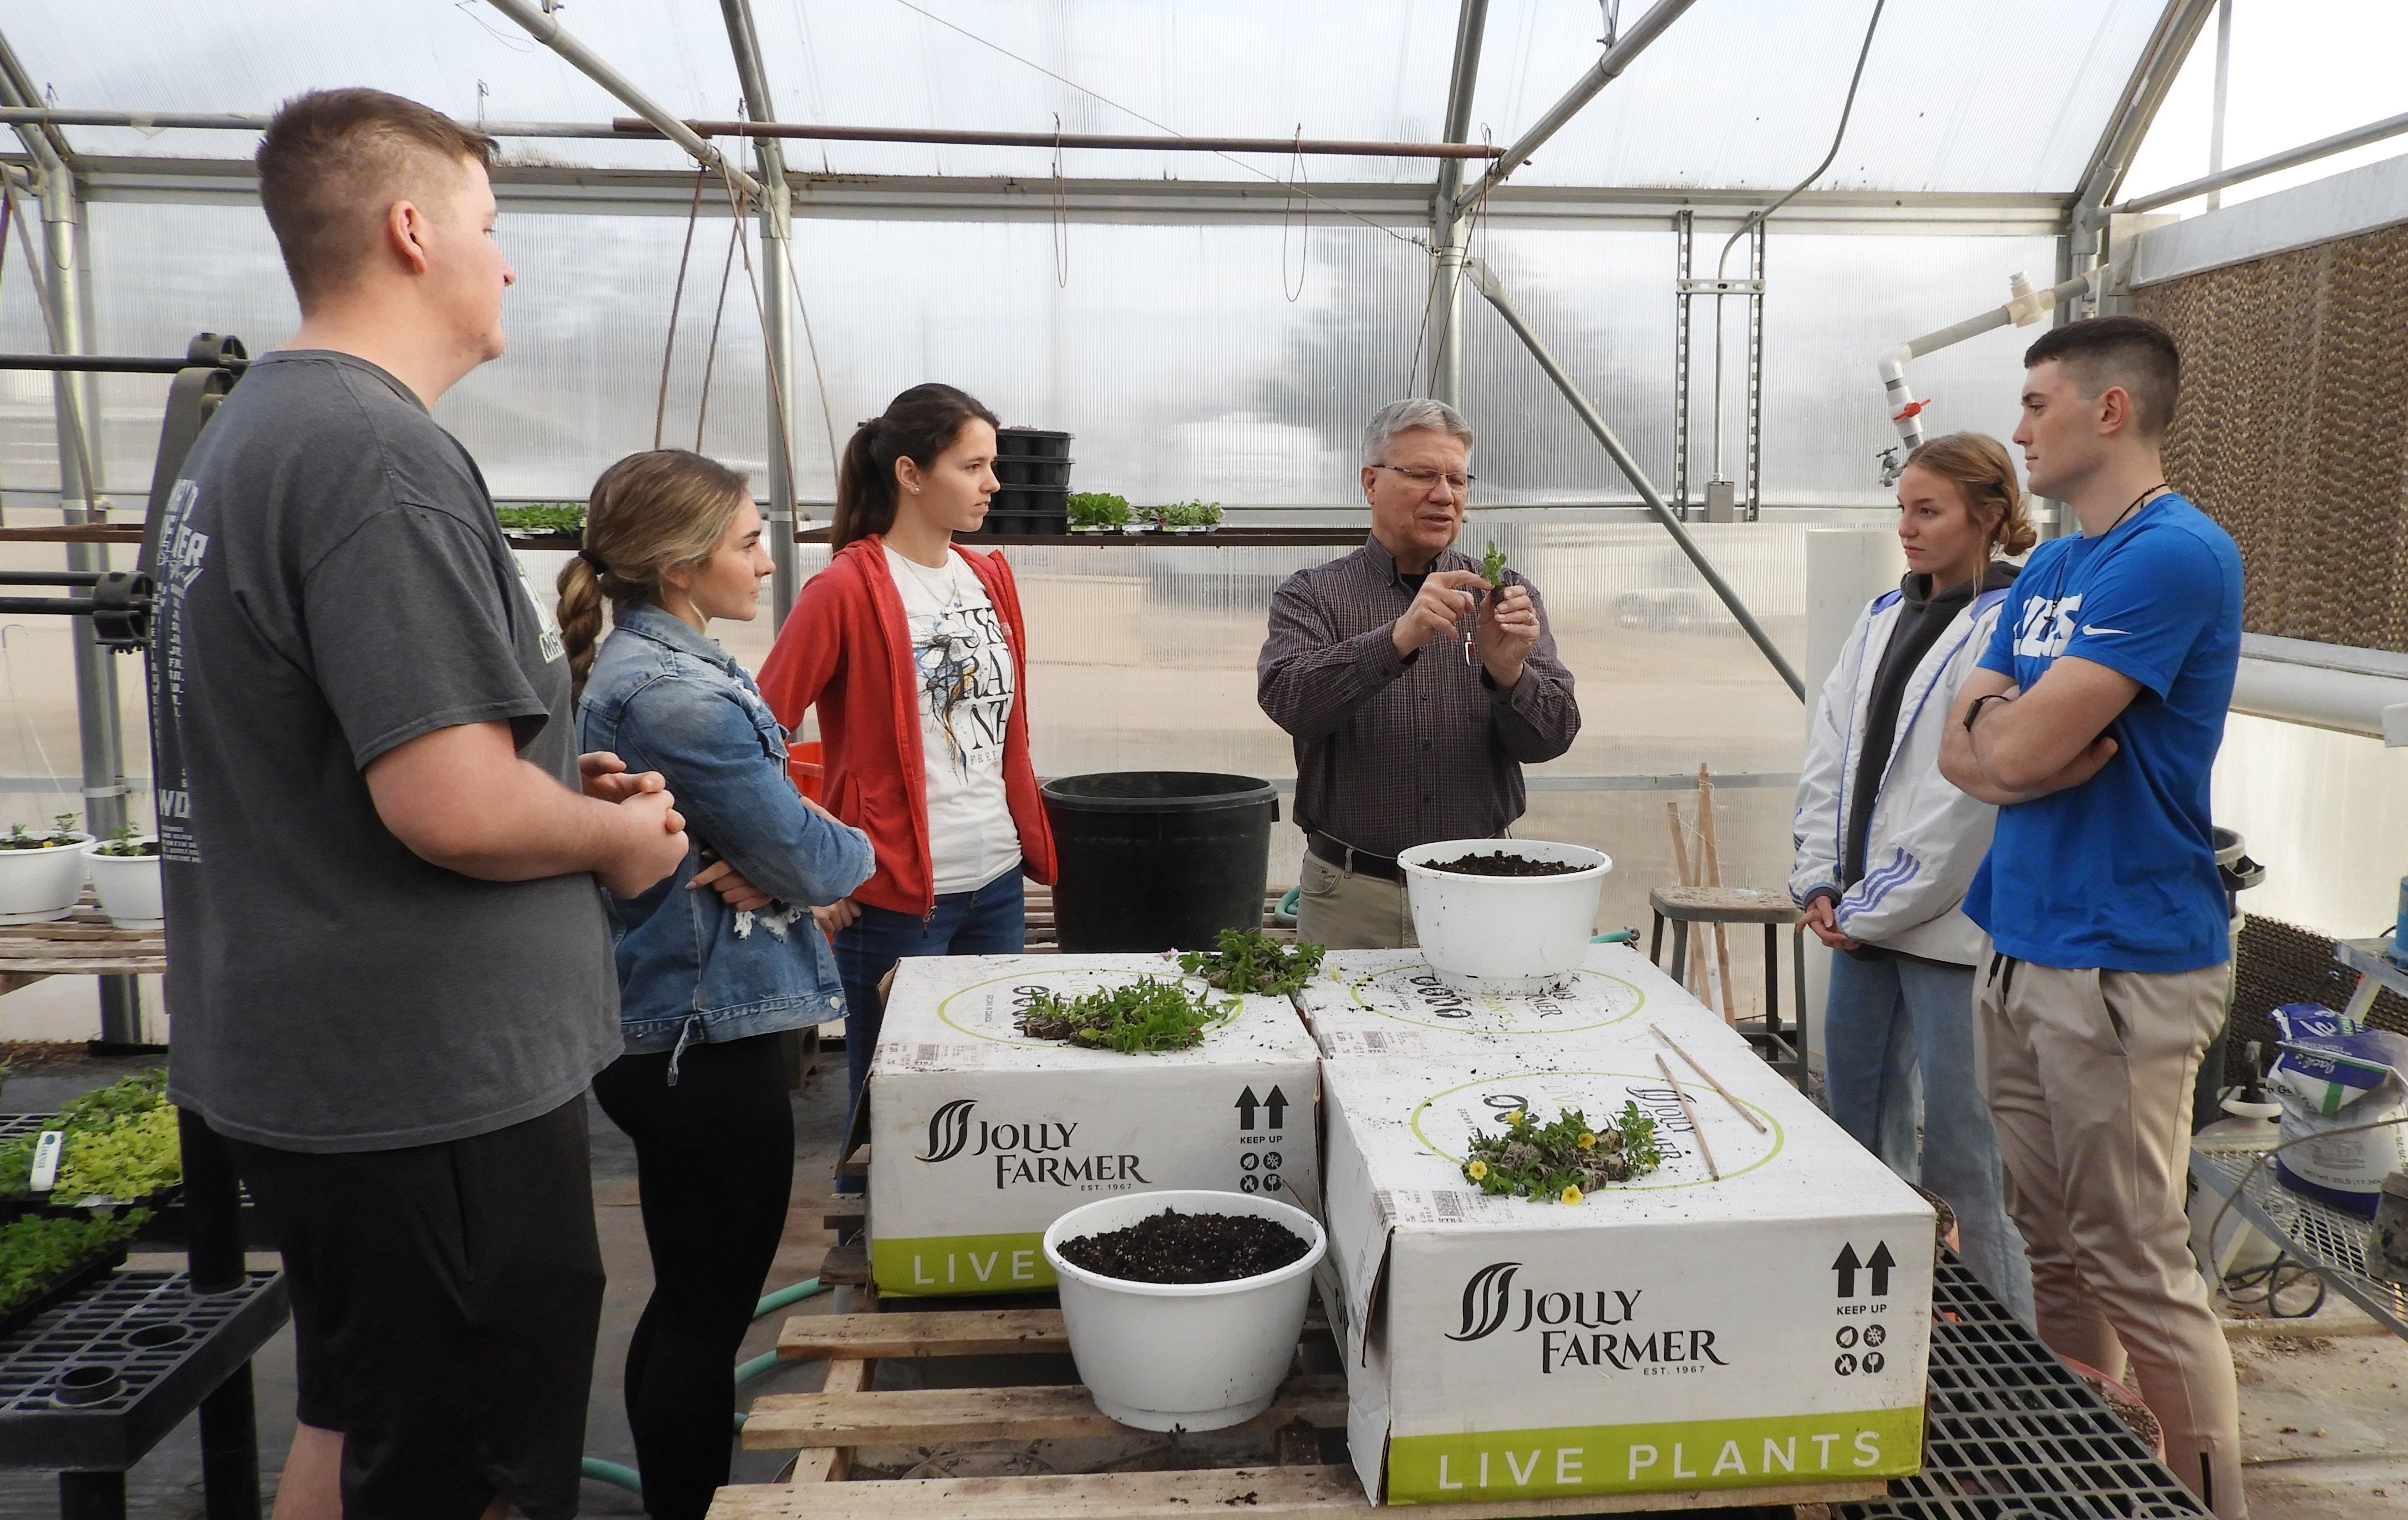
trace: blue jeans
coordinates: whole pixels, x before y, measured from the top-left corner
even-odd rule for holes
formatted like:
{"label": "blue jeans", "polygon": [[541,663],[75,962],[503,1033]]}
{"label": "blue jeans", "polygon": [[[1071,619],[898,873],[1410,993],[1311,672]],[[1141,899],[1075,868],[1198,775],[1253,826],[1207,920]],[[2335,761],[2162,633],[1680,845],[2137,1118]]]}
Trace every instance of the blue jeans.
{"label": "blue jeans", "polygon": [[[1025,891],[1021,868],[1017,866],[976,891],[939,895],[929,918],[862,904],[858,918],[836,937],[833,949],[846,1003],[846,1047],[849,1073],[849,1110],[859,1103],[882,1020],[879,983],[902,957],[1021,954],[1025,948]],[[858,1182],[839,1181],[838,1192],[860,1192]]]}
{"label": "blue jeans", "polygon": [[1824,1036],[1828,1110],[1834,1120],[1900,1176],[1939,1193],[1956,1213],[1965,1264],[2027,1325],[2033,1321],[2032,1287],[2023,1240],[2004,1212],[1997,1140],[1976,1072],[1973,1028],[1973,969],[1895,956],[1872,961],[1833,954]]}

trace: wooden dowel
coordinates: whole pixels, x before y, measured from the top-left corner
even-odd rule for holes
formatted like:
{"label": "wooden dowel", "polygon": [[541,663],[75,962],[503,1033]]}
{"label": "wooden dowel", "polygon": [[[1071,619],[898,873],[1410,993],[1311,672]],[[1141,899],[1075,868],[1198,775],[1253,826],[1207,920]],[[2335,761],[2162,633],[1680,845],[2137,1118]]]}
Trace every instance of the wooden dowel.
{"label": "wooden dowel", "polygon": [[1720,1176],[1698,1115],[1677,1079],[1673,1077],[1662,1055],[1658,1054],[1655,1059],[1692,1126],[1692,1132],[1712,1178],[1718,1181]]}
{"label": "wooden dowel", "polygon": [[[1707,766],[1701,762],[1698,771],[1698,788],[1701,849],[1701,885],[1718,888],[1724,884],[1719,868],[1718,845],[1713,809],[1713,790]],[[1736,1002],[1732,982],[1727,925],[1717,920],[1713,926],[1721,1011],[1727,1025],[1736,1026]]]}
{"label": "wooden dowel", "polygon": [[[1689,932],[1679,936],[1688,948],[1685,964],[1674,967],[1675,978],[1690,990],[1704,997],[1710,990],[1705,986],[1705,935],[1701,932]],[[1683,823],[1676,801],[1668,799],[1666,806],[1680,884],[1685,889],[1698,885],[1688,854]]]}
{"label": "wooden dowel", "polygon": [[1759,1133],[1766,1132],[1767,1127],[1761,1119],[1726,1088],[1674,1040],[1659,1026],[1651,1023],[1650,1029],[1678,1054],[1710,1085],[1728,1101],[1734,1109]]}

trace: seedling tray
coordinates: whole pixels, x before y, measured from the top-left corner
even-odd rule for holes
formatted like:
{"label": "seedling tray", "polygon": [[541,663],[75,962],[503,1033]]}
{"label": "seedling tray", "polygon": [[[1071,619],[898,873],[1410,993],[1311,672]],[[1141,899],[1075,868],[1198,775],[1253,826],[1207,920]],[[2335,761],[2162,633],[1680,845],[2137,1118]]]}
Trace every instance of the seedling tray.
{"label": "seedling tray", "polygon": [[0,1468],[120,1471],[131,1467],[275,1334],[290,1314],[282,1274],[254,1271],[234,1291],[196,1296],[183,1271],[120,1270],[0,1336]]}
{"label": "seedling tray", "polygon": [[125,1244],[121,1240],[101,1249],[62,1271],[49,1285],[15,1308],[0,1312],[0,1339],[30,1321],[53,1305],[76,1294],[122,1264],[127,1255]]}
{"label": "seedling tray", "polygon": [[[119,1213],[134,1209],[150,1209],[154,1214],[177,1203],[181,1194],[181,1183],[174,1183],[139,1199],[88,1205],[79,1200],[70,1203],[51,1195],[22,1195],[0,1196],[0,1224],[28,1216],[88,1219],[106,1213]],[[55,1115],[46,1114],[0,1114],[0,1145],[39,1133]]]}

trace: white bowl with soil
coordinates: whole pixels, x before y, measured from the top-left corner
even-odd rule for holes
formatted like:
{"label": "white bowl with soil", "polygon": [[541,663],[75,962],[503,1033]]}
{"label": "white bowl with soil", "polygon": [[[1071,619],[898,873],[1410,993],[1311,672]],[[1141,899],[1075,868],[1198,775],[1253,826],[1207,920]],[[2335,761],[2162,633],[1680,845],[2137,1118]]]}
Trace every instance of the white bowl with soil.
{"label": "white bowl with soil", "polygon": [[1415,931],[1423,954],[1442,981],[1458,991],[1523,996],[1558,992],[1570,982],[1586,956],[1610,857],[1587,847],[1550,841],[1489,839],[1441,841],[1412,847],[1398,853]]}
{"label": "white bowl with soil", "polygon": [[1316,1267],[1327,1248],[1319,1222],[1298,1208],[1251,1195],[1197,1190],[1123,1195],[1087,1204],[1058,1217],[1043,1236],[1042,1250],[1057,1276],[1061,1307],[1074,1361],[1099,1411],[1122,1424],[1143,1429],[1201,1431],[1239,1425],[1268,1409],[1293,1362]]}
{"label": "white bowl with soil", "polygon": [[67,917],[79,900],[86,875],[88,833],[73,832],[0,839],[0,925],[53,921]]}
{"label": "white bowl with soil", "polygon": [[[101,909],[117,927],[152,930],[164,926],[164,904],[157,839],[145,836],[122,841],[96,841],[85,846],[89,873]],[[108,851],[127,847],[136,853],[112,853]]]}

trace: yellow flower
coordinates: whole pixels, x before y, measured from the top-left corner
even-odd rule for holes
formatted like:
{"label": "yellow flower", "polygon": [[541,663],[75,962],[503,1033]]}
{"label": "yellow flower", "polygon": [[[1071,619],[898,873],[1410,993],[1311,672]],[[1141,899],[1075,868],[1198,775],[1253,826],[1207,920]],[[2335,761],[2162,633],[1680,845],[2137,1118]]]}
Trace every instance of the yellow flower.
{"label": "yellow flower", "polygon": [[1577,1185],[1568,1184],[1563,1190],[1560,1196],[1562,1202],[1568,1205],[1577,1205],[1583,1201],[1584,1195]]}
{"label": "yellow flower", "polygon": [[1584,1150],[1594,1149],[1598,1140],[1594,1133],[1583,1131],[1577,1138],[1576,1142],[1578,1148]]}
{"label": "yellow flower", "polygon": [[1506,1115],[1507,1122],[1511,1125],[1517,1127],[1526,1125],[1528,1121],[1527,1110],[1518,1109]]}
{"label": "yellow flower", "polygon": [[1474,1159],[1469,1163],[1465,1169],[1469,1179],[1477,1182],[1485,1178],[1489,1169],[1484,1161]]}

